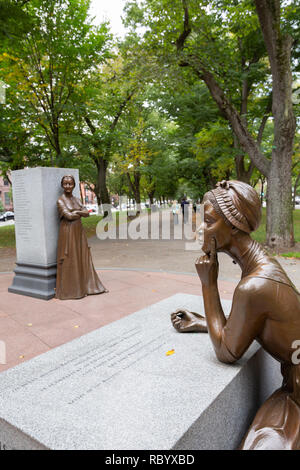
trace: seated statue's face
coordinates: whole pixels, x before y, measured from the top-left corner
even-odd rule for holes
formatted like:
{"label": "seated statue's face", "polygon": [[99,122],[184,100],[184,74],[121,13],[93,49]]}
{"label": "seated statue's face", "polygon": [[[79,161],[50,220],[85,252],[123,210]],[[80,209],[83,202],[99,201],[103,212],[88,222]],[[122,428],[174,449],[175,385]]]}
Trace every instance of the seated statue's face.
{"label": "seated statue's face", "polygon": [[217,213],[214,208],[210,201],[204,197],[203,201],[204,207],[204,219],[202,227],[204,232],[204,241],[202,246],[202,250],[207,254],[209,254],[211,247],[212,238],[215,238],[216,242],[216,247],[217,251],[221,251],[225,249],[230,244],[232,235],[232,228],[226,224],[222,216]]}

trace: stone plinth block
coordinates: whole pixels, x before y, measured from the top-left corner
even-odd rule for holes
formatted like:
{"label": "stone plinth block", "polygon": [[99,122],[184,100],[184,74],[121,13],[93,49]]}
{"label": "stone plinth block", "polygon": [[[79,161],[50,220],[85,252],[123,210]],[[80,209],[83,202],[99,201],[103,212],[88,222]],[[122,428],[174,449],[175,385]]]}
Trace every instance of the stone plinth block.
{"label": "stone plinth block", "polygon": [[[204,311],[202,298],[194,295],[177,294],[160,302],[48,352],[0,374],[0,447],[22,449],[103,449],[108,450],[131,449],[234,449],[238,447],[259,406],[280,384],[280,368],[277,362],[265,353],[255,344],[250,348],[241,361],[234,365],[222,364],[216,358],[208,334],[202,333],[180,334],[171,326],[170,313],[181,306],[200,313]],[[221,303],[228,314],[230,308],[230,302],[225,300]]]}
{"label": "stone plinth block", "polygon": [[56,258],[59,221],[56,203],[58,197],[62,194],[61,179],[64,175],[74,175],[76,186],[73,194],[79,198],[79,171],[74,169],[39,167],[14,171],[12,173],[12,183],[15,218],[17,261],[14,280],[9,292],[35,297],[47,300],[53,297],[56,280]]}

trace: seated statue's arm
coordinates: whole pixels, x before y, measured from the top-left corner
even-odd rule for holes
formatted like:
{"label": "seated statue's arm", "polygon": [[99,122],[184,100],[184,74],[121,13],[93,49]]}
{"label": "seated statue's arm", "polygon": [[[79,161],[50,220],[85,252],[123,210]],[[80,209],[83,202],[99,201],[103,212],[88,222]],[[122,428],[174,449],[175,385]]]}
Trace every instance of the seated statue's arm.
{"label": "seated statue's arm", "polygon": [[228,352],[237,360],[242,357],[245,352],[262,331],[268,314],[263,310],[265,303],[263,300],[264,294],[255,284],[253,281],[241,281],[235,290],[233,298],[231,312],[222,331],[222,343]]}
{"label": "seated statue's arm", "polygon": [[79,219],[80,217],[80,215],[78,213],[70,211],[65,204],[62,199],[60,199],[57,201],[57,205],[60,218],[65,218],[70,221]]}
{"label": "seated statue's arm", "polygon": [[251,293],[246,285],[238,285],[234,293],[231,311],[227,321],[222,309],[217,286],[211,289],[204,285],[202,285],[206,317],[209,333],[212,340],[217,357],[221,362],[231,363],[240,359],[255,339],[261,332],[266,318],[264,314],[257,309],[253,308],[253,303],[250,296],[257,295],[255,292]]}
{"label": "seated statue's arm", "polygon": [[200,258],[196,261],[196,268],[202,284],[202,288],[207,325],[209,334],[211,339],[218,359],[223,362],[228,363],[233,363],[241,357],[259,333],[262,326],[263,317],[251,311],[251,302],[249,302],[249,292],[241,286],[236,288],[233,299],[232,308],[229,318],[226,320],[221,303],[217,284],[218,270],[218,262],[214,244],[213,244],[210,255],[206,255]]}

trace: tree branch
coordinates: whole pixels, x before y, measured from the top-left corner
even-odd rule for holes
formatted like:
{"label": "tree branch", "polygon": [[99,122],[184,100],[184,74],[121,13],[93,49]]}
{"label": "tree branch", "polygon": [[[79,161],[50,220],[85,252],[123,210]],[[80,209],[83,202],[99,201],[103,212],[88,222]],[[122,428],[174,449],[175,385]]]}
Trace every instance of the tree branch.
{"label": "tree branch", "polygon": [[88,116],[84,116],[86,117],[84,118],[86,122],[86,123],[91,131],[93,135],[94,133],[95,135],[96,130],[95,126],[92,123],[89,117]]}
{"label": "tree branch", "polygon": [[[281,33],[280,22],[280,0],[254,0],[255,5],[269,58],[272,76],[274,96],[279,94],[282,98],[283,101],[290,92],[291,82],[292,78],[289,72],[290,66],[290,58],[293,41],[292,37],[288,34]],[[276,102],[275,98],[273,101],[273,107]]]}
{"label": "tree branch", "polygon": [[276,61],[277,56],[276,45],[278,39],[278,27],[280,24],[280,0],[254,0],[255,5],[263,35],[265,43],[268,53],[270,59],[271,67],[275,67],[277,60]]}
{"label": "tree branch", "polygon": [[189,14],[187,0],[182,0],[182,4],[184,12],[184,16],[183,31],[179,37],[176,42],[176,47],[178,52],[182,50],[184,46],[186,40],[192,30],[191,29],[189,19]]}
{"label": "tree branch", "polygon": [[131,91],[126,98],[121,104],[117,113],[112,123],[111,124],[110,129],[113,131],[115,128],[122,113],[128,103],[131,99],[134,94],[135,91]]}
{"label": "tree branch", "polygon": [[126,172],[127,177],[129,184],[130,187],[133,193],[134,195],[135,193],[135,188],[132,181],[130,177],[130,173],[128,172]]}
{"label": "tree branch", "polygon": [[197,74],[199,70],[199,75],[205,82],[222,115],[229,121],[233,130],[239,141],[240,145],[245,152],[248,153],[253,163],[259,170],[262,174],[267,175],[269,171],[270,163],[264,156],[261,151],[258,144],[252,136],[245,125],[241,116],[235,108],[229,101],[211,73],[206,70],[201,64],[196,65],[194,61],[193,67]]}
{"label": "tree branch", "polygon": [[257,137],[257,143],[260,145],[262,141],[263,134],[265,127],[266,124],[271,112],[272,108],[272,92],[269,97],[269,98],[265,112],[265,113],[261,122]]}

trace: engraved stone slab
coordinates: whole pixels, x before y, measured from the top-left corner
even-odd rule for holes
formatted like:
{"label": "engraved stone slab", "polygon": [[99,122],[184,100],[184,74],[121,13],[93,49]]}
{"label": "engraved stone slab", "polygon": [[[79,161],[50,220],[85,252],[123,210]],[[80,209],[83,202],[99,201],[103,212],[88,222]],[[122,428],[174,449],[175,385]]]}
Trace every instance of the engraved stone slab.
{"label": "engraved stone slab", "polygon": [[16,275],[12,285],[9,289],[10,292],[41,298],[48,299],[54,296],[57,244],[59,225],[59,220],[56,202],[58,198],[62,193],[61,178],[65,175],[74,175],[76,186],[73,194],[79,198],[79,171],[74,169],[39,167],[12,171],[12,182],[15,218],[15,225],[17,260]]}
{"label": "engraved stone slab", "polygon": [[[0,447],[10,449],[187,449],[233,449],[238,446],[260,403],[280,385],[279,366],[255,344],[237,365],[225,365],[216,360],[208,334],[179,334],[173,328],[170,321],[170,313],[180,306],[203,313],[203,298],[193,295],[177,294],[151,306],[46,353],[0,374]],[[231,301],[223,300],[223,307],[228,314]],[[173,349],[173,354],[165,355]]]}
{"label": "engraved stone slab", "polygon": [[15,219],[17,262],[22,264],[45,265],[51,265],[56,263],[56,253],[59,222],[56,201],[63,191],[60,185],[61,179],[64,175],[69,174],[73,175],[76,182],[76,186],[73,194],[79,198],[79,171],[74,169],[39,167],[20,170],[12,171],[12,182]]}

